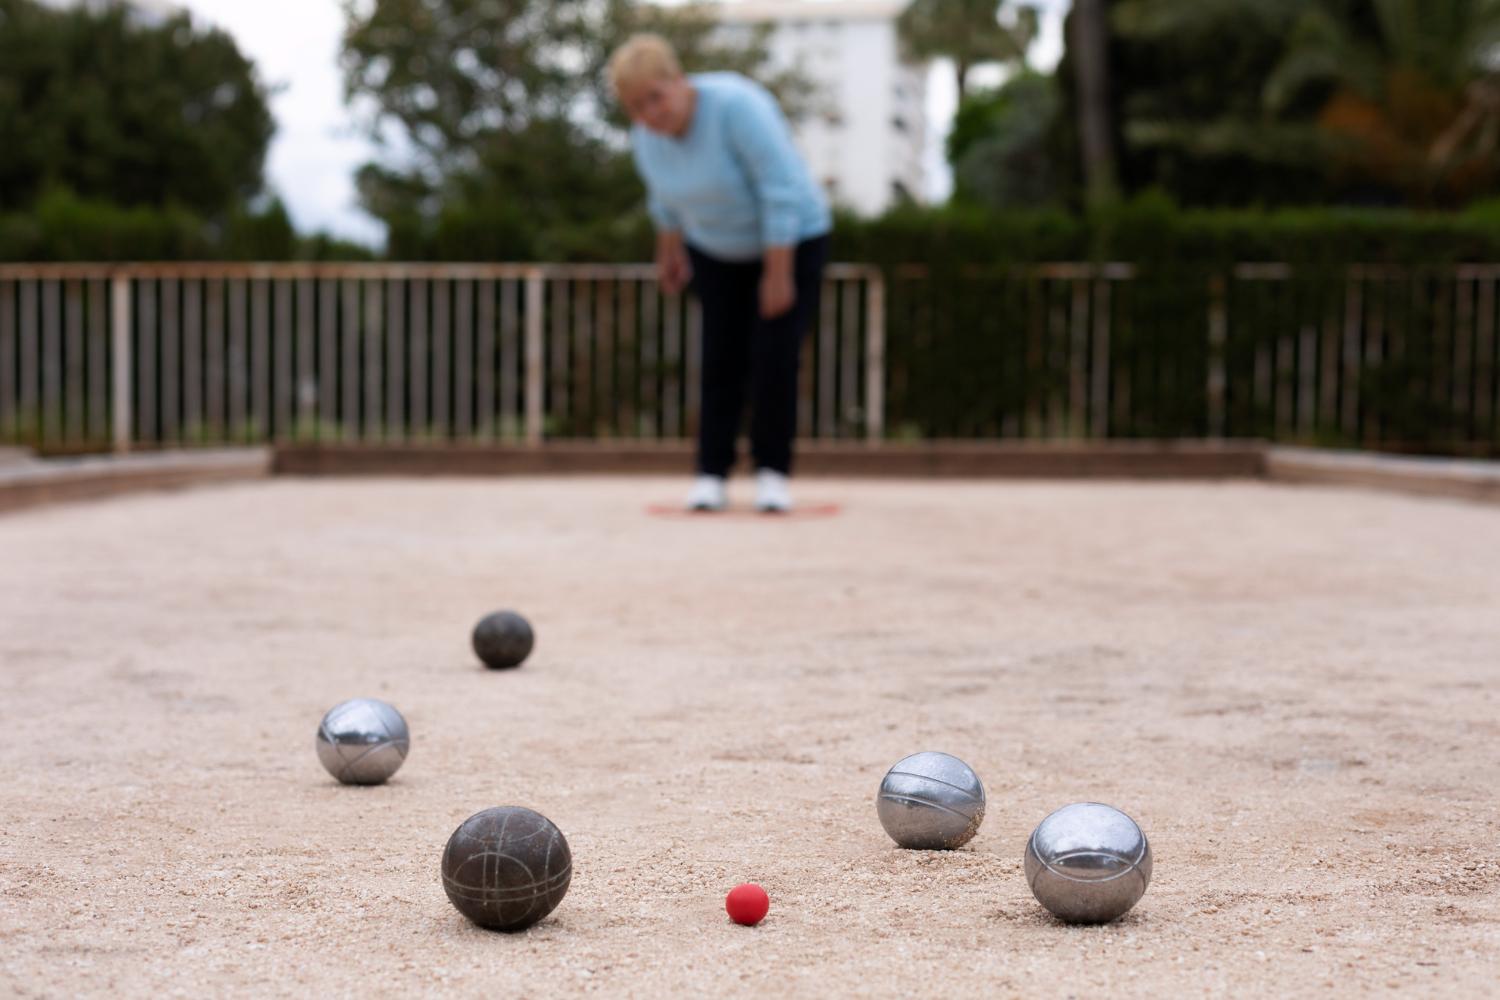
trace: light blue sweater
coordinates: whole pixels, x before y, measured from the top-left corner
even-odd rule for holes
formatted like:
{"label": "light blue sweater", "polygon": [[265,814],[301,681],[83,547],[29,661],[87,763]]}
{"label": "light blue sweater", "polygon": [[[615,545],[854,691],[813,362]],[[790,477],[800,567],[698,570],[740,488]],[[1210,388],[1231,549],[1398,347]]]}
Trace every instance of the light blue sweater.
{"label": "light blue sweater", "polygon": [[658,229],[682,231],[687,242],[711,256],[726,260],[754,260],[769,246],[791,245],[830,232],[831,220],[828,204],[794,145],[790,128],[772,94],[753,81],[734,73],[695,74],[689,78],[696,92],[696,107],[687,132],[680,138],[661,135],[637,125],[630,131],[635,161],[648,190],[650,214]]}

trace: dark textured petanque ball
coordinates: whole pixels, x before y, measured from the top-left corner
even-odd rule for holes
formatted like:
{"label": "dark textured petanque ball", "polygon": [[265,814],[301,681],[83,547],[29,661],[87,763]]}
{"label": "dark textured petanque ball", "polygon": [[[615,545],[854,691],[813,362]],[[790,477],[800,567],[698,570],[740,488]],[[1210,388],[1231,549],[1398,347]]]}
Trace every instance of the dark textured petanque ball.
{"label": "dark textured petanque ball", "polygon": [[561,902],[569,887],[572,871],[570,849],[562,832],[547,818],[525,807],[504,806],[483,810],[463,822],[449,838],[442,859],[442,882],[448,898],[461,913],[480,926],[501,931],[521,931],[546,917]]}
{"label": "dark textured petanque ball", "polygon": [[515,667],[521,664],[531,652],[534,644],[534,633],[526,619],[513,611],[498,611],[487,615],[475,626],[472,637],[472,643],[475,653],[486,666],[492,669],[502,669]]}

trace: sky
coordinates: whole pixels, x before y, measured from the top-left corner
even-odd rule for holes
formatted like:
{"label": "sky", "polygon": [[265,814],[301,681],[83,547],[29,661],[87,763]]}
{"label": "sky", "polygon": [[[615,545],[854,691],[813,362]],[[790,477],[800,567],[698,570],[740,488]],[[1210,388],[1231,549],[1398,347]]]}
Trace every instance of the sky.
{"label": "sky", "polygon": [[[256,63],[262,80],[273,88],[272,107],[278,126],[267,163],[268,182],[284,201],[299,230],[322,230],[363,243],[379,244],[384,230],[357,206],[353,179],[356,168],[374,156],[372,144],[356,129],[343,102],[341,77],[337,60],[344,18],[339,0],[175,0],[199,20],[222,29],[234,37],[241,50]],[[930,198],[946,198],[951,182],[943,155],[943,140],[957,102],[951,67],[940,62],[932,66],[928,106],[931,130],[926,161]],[[1032,65],[1049,70],[1061,55],[1061,18],[1071,0],[1031,0],[1044,11],[1042,35],[1032,52]],[[972,76],[975,84],[997,83],[997,74],[980,71]]]}

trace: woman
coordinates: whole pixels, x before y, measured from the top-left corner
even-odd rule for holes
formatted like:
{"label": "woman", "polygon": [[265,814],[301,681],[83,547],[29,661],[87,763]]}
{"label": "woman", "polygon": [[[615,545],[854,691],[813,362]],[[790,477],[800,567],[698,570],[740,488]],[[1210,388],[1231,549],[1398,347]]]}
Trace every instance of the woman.
{"label": "woman", "polygon": [[697,511],[718,511],[726,507],[726,481],[736,458],[736,441],[749,385],[752,455],[757,469],[756,508],[764,512],[789,512],[793,506],[788,487],[796,422],[797,376],[802,336],[817,309],[830,227],[829,207],[793,144],[789,125],[770,92],[733,72],[684,75],[669,43],[654,35],[636,35],[615,52],[608,66],[612,88],[634,124],[631,136],[636,165],[648,189],[650,213],[657,230],[656,261],[662,289],[674,295],[690,284],[702,302],[703,332],[701,409],[696,478],[686,506]]}

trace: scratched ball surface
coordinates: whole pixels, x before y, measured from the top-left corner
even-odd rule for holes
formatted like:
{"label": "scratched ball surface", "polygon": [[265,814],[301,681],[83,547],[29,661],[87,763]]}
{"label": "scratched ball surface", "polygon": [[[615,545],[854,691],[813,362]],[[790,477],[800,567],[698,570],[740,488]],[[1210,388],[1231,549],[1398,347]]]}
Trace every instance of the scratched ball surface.
{"label": "scratched ball surface", "polygon": [[1039,824],[1028,841],[1024,863],[1027,880],[1037,901],[1061,920],[1077,923],[1104,923],[1115,919],[1130,910],[1146,891],[1153,871],[1150,844],[1138,825],[1125,813],[1101,803],[1075,803],[1055,811]]}
{"label": "scratched ball surface", "polygon": [[484,664],[491,669],[505,669],[519,666],[529,655],[533,649],[535,638],[532,627],[526,619],[514,611],[504,610],[488,614],[477,623],[472,634],[472,645],[475,653]]}
{"label": "scratched ball surface", "polygon": [[534,811],[523,807],[505,806],[483,810],[464,821],[449,838],[441,862],[442,884],[449,899],[462,914],[481,927],[505,931],[520,931],[538,922],[553,911],[568,892],[572,872],[571,853],[565,836],[550,820]]}
{"label": "scratched ball surface", "polygon": [[388,703],[372,698],[356,698],[339,704],[327,712],[320,723],[316,738],[317,755],[326,770],[342,783],[360,785],[380,784],[390,778],[402,765],[409,751],[410,743],[409,730],[401,713]]}
{"label": "scratched ball surface", "polygon": [[939,850],[956,848],[968,842],[977,832],[985,812],[985,792],[977,775],[966,763],[948,754],[928,751],[913,754],[896,763],[882,780],[877,798],[877,813],[885,830],[899,846],[911,849]]}

